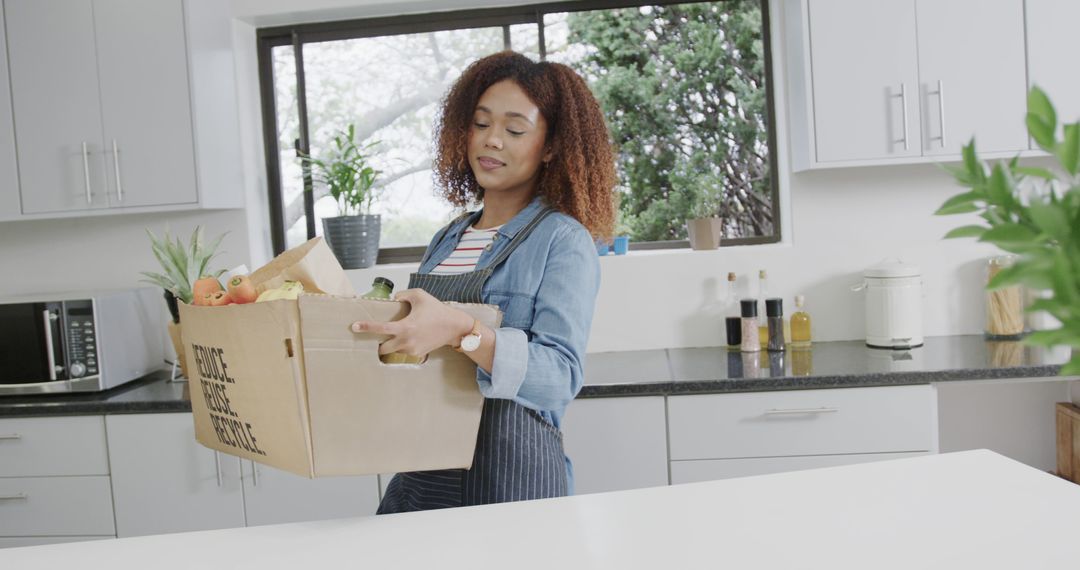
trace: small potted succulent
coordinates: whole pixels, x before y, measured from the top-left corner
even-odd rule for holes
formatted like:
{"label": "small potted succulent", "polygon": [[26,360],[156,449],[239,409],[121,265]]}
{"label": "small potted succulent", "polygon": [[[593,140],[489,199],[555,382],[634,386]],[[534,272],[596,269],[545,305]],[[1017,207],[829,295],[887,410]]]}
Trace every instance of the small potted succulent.
{"label": "small potted succulent", "polygon": [[691,210],[690,215],[686,222],[689,243],[693,250],[713,250],[718,248],[722,239],[723,227],[722,220],[719,215],[720,209],[720,192],[708,186]]}
{"label": "small potted succulent", "polygon": [[329,193],[337,203],[339,216],[323,218],[323,236],[344,269],[366,268],[374,265],[378,254],[381,229],[381,216],[370,212],[376,196],[375,182],[381,173],[370,164],[371,149],[379,143],[360,144],[355,139],[355,125],[349,125],[347,129],[335,136],[331,147],[324,158],[315,158],[309,155],[301,155],[301,161],[313,169],[313,180],[326,186]]}

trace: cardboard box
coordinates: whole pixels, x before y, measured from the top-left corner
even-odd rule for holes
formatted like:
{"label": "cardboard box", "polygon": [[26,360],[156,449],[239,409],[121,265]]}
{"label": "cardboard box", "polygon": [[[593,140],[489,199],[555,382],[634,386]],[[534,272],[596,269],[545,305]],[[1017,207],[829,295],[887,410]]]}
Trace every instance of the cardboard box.
{"label": "cardboard box", "polygon": [[[257,287],[294,278],[304,283],[306,291],[318,291],[324,294],[302,294],[298,300],[280,300],[220,307],[181,306],[182,337],[187,358],[196,439],[206,447],[308,477],[368,474],[471,466],[483,400],[476,385],[476,365],[464,355],[445,347],[432,353],[423,364],[386,365],[378,359],[377,348],[385,336],[353,333],[349,326],[356,320],[394,321],[407,315],[408,304],[340,296],[350,285],[326,246],[318,238],[286,253],[252,275]],[[486,305],[456,305],[489,326],[497,326],[501,317],[497,307]],[[328,254],[336,271],[325,258],[311,264],[318,269],[296,267]]]}

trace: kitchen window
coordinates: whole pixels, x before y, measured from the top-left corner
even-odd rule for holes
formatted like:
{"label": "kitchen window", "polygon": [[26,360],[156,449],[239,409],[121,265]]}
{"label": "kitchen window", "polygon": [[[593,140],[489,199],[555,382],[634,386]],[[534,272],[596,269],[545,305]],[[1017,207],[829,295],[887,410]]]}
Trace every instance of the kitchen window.
{"label": "kitchen window", "polygon": [[452,208],[435,195],[430,168],[433,120],[445,91],[471,61],[505,48],[531,57],[567,64],[584,76],[604,109],[618,152],[620,233],[629,233],[633,249],[686,248],[686,218],[719,215],[724,223],[724,246],[780,241],[775,140],[767,0],[650,3],[609,0],[582,1],[311,24],[258,30],[259,58],[273,247],[276,254],[322,233],[320,218],[337,215],[334,199],[303,169],[297,153],[306,152],[317,158],[343,129],[355,124],[356,139],[368,147],[373,166],[380,171],[373,212],[382,215],[379,263],[418,261],[432,235],[453,216]]}

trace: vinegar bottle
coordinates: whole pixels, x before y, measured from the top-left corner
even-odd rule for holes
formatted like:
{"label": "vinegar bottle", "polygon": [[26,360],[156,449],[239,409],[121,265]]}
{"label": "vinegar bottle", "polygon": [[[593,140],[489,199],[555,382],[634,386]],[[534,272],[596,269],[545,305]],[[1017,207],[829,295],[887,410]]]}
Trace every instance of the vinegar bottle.
{"label": "vinegar bottle", "polygon": [[791,338],[790,347],[807,347],[811,345],[811,322],[809,314],[803,310],[804,299],[804,295],[795,295],[795,302],[796,312],[790,317]]}

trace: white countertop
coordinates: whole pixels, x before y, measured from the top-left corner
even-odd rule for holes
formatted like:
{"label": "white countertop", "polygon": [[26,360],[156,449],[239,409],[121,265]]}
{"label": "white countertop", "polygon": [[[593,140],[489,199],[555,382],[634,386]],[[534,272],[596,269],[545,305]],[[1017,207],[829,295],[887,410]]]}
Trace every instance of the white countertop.
{"label": "white countertop", "polygon": [[0,550],[0,569],[197,569],[442,568],[554,569],[605,568],[632,569],[685,568],[782,569],[803,568],[856,569],[1010,569],[1075,568],[1080,557],[1080,487],[989,451],[981,450],[788,473],[528,502],[415,513]]}

